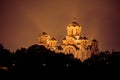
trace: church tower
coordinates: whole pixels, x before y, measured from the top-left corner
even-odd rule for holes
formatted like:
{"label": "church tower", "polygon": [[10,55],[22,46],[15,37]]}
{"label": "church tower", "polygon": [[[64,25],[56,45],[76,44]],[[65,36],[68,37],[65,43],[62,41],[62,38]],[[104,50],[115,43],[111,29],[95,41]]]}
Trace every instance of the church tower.
{"label": "church tower", "polygon": [[91,49],[92,47],[91,54],[94,55],[95,55],[99,53],[98,45],[98,41],[94,38],[91,42]]}
{"label": "church tower", "polygon": [[48,49],[53,50],[51,51],[55,51],[57,48],[57,40],[53,37],[49,40],[49,44]]}
{"label": "church tower", "polygon": [[56,50],[57,45],[57,41],[54,37],[50,38],[52,37],[45,32],[44,32],[39,36],[38,40],[40,45],[42,45],[49,49],[53,51]]}
{"label": "church tower", "polygon": [[47,48],[49,45],[50,36],[45,32],[43,32],[38,38],[39,44],[45,46]]}

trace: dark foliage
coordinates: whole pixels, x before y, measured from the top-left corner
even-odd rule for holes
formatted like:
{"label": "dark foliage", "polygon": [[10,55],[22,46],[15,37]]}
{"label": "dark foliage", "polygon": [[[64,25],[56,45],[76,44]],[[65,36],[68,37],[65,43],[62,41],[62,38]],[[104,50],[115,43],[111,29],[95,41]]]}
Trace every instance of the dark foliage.
{"label": "dark foliage", "polygon": [[84,76],[90,76],[89,78],[92,78],[92,76],[101,77],[105,76],[109,77],[106,75],[112,76],[120,72],[120,52],[113,52],[111,53],[107,51],[103,52],[100,52],[99,55],[94,55],[90,58],[82,62],[78,59],[74,59],[72,54],[64,55],[66,54],[60,53],[56,53],[47,49],[43,46],[41,46],[36,44],[31,46],[28,49],[24,48],[22,48],[15,51],[17,52],[12,53],[8,50],[1,46],[0,49],[0,80],[4,79],[7,80],[16,80],[33,79],[33,80],[40,79],[48,79],[46,78],[53,79],[51,78],[55,79],[60,78],[58,79],[73,78],[88,78],[86,77]]}

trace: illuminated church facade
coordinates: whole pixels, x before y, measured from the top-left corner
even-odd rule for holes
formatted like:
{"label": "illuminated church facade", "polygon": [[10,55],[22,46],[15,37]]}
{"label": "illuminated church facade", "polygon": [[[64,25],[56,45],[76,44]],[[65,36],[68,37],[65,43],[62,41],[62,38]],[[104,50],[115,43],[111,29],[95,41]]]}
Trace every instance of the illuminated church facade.
{"label": "illuminated church facade", "polygon": [[57,43],[59,42],[55,39],[56,38],[50,36],[50,35],[45,32],[44,32],[39,36],[38,41],[39,39],[39,44],[44,46],[49,49],[56,52],[57,53],[61,52],[65,54],[73,54],[73,57],[79,59],[83,62],[85,60],[89,58],[93,55],[95,55],[99,53],[98,45],[98,41],[95,39],[94,39],[91,41],[87,40],[89,39],[83,35],[82,37],[81,33],[82,27],[76,22],[75,21],[71,23],[67,26],[67,35],[63,38],[62,43],[59,47]]}

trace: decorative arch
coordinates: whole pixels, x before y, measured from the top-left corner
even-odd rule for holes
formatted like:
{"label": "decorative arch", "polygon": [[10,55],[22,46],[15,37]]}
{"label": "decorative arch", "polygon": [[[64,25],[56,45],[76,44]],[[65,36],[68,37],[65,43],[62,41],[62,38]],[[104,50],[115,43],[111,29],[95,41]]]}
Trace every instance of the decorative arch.
{"label": "decorative arch", "polygon": [[73,55],[76,59],[77,55],[77,51],[76,48],[72,45],[68,45],[63,49],[63,53],[68,54],[73,54]]}

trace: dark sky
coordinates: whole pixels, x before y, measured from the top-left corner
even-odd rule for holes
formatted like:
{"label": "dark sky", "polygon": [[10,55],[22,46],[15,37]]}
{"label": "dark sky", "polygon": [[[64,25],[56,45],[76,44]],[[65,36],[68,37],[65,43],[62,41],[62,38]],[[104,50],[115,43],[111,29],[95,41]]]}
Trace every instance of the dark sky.
{"label": "dark sky", "polygon": [[0,0],[0,41],[4,46],[6,48],[12,51],[14,51],[19,48],[24,47],[29,47],[30,45],[38,43],[38,36],[44,31],[55,37],[59,42],[59,45],[66,34],[66,26],[73,21],[72,18],[75,17],[77,22],[82,26],[82,34],[86,34],[86,38],[87,36],[89,40],[92,40],[94,36],[99,42],[99,46],[100,50],[104,51],[105,50],[112,50],[113,48],[120,51],[120,4],[120,0]]}

